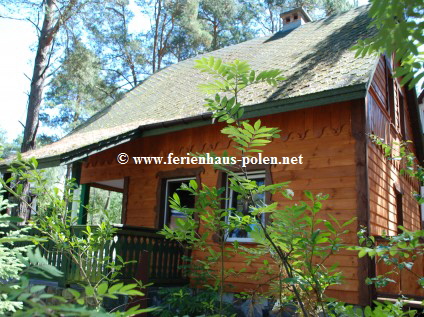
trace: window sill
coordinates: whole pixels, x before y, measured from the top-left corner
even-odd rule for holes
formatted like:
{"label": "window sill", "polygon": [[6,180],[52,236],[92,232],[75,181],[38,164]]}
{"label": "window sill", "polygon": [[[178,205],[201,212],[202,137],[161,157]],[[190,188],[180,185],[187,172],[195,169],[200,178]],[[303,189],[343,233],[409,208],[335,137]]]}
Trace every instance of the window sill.
{"label": "window sill", "polygon": [[236,241],[238,241],[239,244],[248,245],[257,245],[260,243],[253,241],[248,241],[244,240],[244,241],[237,240],[233,240],[229,241],[227,240],[225,244],[228,245],[232,244]]}

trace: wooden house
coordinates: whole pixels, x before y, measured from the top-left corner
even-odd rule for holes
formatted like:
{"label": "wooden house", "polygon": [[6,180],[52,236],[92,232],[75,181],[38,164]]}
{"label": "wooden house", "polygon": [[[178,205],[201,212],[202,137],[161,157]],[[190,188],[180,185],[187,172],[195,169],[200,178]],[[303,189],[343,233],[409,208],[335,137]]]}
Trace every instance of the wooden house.
{"label": "wooden house", "polygon": [[[422,229],[420,208],[411,193],[421,188],[416,180],[401,175],[399,162],[386,160],[380,148],[370,141],[368,134],[374,134],[388,141],[413,140],[412,149],[420,160],[424,158],[421,125],[415,92],[399,85],[399,80],[392,77],[393,61],[389,56],[355,58],[355,52],[350,49],[359,39],[369,37],[372,33],[366,6],[313,22],[303,11],[293,11],[284,16],[285,28],[274,35],[255,39],[205,54],[228,61],[247,60],[254,70],[281,69],[287,79],[275,87],[260,84],[250,87],[241,96],[246,118],[260,118],[265,125],[280,128],[282,136],[266,148],[262,156],[299,158],[289,164],[251,164],[252,177],[263,183],[288,181],[295,194],[295,201],[303,199],[302,190],[327,193],[331,196],[324,204],[325,215],[330,214],[342,221],[357,217],[345,239],[346,243],[357,244],[356,230],[365,225],[372,235],[397,235],[399,224],[410,230]],[[88,203],[89,187],[99,187],[123,193],[122,229],[120,233],[126,248],[135,247],[139,251],[149,244],[169,251],[150,255],[150,274],[156,282],[173,282],[173,274],[163,262],[178,263],[179,255],[154,232],[165,224],[170,225],[179,215],[169,210],[167,198],[184,180],[195,179],[209,186],[221,186],[223,175],[215,171],[211,165],[169,160],[170,152],[174,158],[187,157],[189,152],[221,153],[231,147],[229,139],[220,133],[222,124],[212,124],[211,115],[204,107],[205,95],[196,86],[212,78],[194,68],[194,58],[170,66],[158,72],[130,91],[118,102],[100,112],[61,140],[25,154],[37,158],[41,167],[72,163],[74,175],[81,185],[81,204]],[[394,287],[377,292],[365,283],[365,279],[383,270],[367,258],[358,259],[355,253],[344,251],[330,259],[330,264],[337,263],[345,278],[345,283],[332,287],[327,294],[349,303],[366,305],[378,296],[396,296],[402,294],[423,298],[424,292],[406,272]],[[244,274],[230,281],[238,292],[256,287],[258,282],[249,278],[261,263],[253,263]],[[152,163],[134,157],[163,157],[162,163]],[[236,256],[229,261],[228,266],[240,268],[243,260]],[[423,259],[419,258],[414,270],[423,276]],[[195,249],[191,255],[195,260],[205,256]],[[132,266],[130,274],[137,275],[139,266]],[[248,237],[240,237],[240,243],[251,243]],[[80,223],[87,221],[82,207]],[[151,267],[158,257],[161,267]],[[288,203],[281,198],[281,205]]]}

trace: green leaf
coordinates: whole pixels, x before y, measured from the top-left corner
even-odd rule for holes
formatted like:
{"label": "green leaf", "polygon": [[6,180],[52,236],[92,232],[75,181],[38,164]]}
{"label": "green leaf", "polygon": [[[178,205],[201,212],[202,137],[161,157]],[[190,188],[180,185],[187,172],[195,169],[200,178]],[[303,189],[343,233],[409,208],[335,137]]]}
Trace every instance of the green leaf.
{"label": "green leaf", "polygon": [[30,293],[36,293],[42,291],[44,291],[45,287],[45,285],[34,285],[36,286],[32,286],[30,290]]}
{"label": "green leaf", "polygon": [[342,224],[342,227],[345,227],[351,224],[356,221],[357,218],[355,217],[347,221]]}
{"label": "green leaf", "polygon": [[312,201],[314,200],[314,198],[311,192],[307,190],[305,190],[304,193],[307,198]]}
{"label": "green leaf", "polygon": [[122,283],[118,283],[113,285],[108,289],[108,294],[113,294],[117,292],[122,288],[124,284]]}
{"label": "green leaf", "polygon": [[108,282],[103,282],[98,286],[97,291],[97,293],[100,295],[102,295],[106,293],[108,288]]}
{"label": "green leaf", "polygon": [[367,253],[368,252],[364,249],[361,249],[358,254],[359,259],[360,258],[364,257]]}
{"label": "green leaf", "polygon": [[190,180],[189,184],[190,186],[191,187],[196,190],[198,187],[197,182],[194,180]]}
{"label": "green leaf", "polygon": [[74,296],[74,298],[79,298],[81,296],[80,292],[76,291],[75,289],[69,288],[66,290]]}

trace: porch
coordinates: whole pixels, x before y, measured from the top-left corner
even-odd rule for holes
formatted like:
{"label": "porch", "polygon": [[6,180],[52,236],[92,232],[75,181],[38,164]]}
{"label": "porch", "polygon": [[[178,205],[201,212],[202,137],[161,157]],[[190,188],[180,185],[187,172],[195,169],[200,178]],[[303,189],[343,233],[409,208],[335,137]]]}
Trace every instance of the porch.
{"label": "porch", "polygon": [[[124,262],[131,262],[123,267],[119,276],[119,280],[129,283],[134,282],[134,278],[141,281],[145,284],[152,283],[156,286],[161,286],[180,285],[188,283],[188,279],[184,272],[183,267],[186,263],[186,256],[190,256],[188,252],[182,245],[175,241],[167,240],[154,229],[132,226],[123,225],[114,227],[118,229],[113,240],[102,248],[92,253],[85,264],[85,269],[91,282],[98,282],[102,275],[108,274],[110,270],[104,262],[95,260],[110,257],[109,262],[116,260],[118,255],[122,258]],[[40,250],[49,263],[64,273],[62,278],[56,281],[61,285],[67,285],[79,283],[83,284],[87,282],[80,272],[76,264],[71,261],[67,256],[57,250],[53,242],[49,241],[44,243]],[[86,227],[85,225],[77,225],[72,227],[72,233],[78,237],[82,237]],[[41,277],[31,276],[34,278],[46,279]],[[91,226],[92,230],[95,230],[96,226]]]}

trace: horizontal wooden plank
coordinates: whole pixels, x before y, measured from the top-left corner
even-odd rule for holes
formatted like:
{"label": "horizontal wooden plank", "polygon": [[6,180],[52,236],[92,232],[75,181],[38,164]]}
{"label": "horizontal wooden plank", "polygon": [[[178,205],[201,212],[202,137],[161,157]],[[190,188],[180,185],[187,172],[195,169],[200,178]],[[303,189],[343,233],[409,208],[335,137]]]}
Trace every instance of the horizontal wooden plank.
{"label": "horizontal wooden plank", "polygon": [[349,291],[343,290],[345,291],[330,289],[328,289],[325,294],[329,297],[332,298],[336,298],[340,301],[350,304],[357,304],[359,300],[358,295],[358,291]]}

